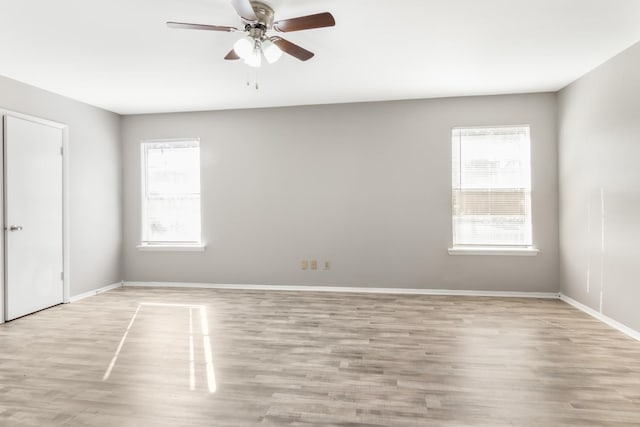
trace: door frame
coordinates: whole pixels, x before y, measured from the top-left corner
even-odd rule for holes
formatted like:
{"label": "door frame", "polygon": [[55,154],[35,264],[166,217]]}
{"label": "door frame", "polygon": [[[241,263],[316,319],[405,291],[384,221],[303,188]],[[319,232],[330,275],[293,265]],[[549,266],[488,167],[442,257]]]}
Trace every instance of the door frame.
{"label": "door frame", "polygon": [[[0,209],[0,227],[4,227],[6,210],[5,187],[5,142],[4,117],[9,116],[56,128],[62,130],[62,184],[63,250],[63,303],[68,303],[70,299],[70,248],[69,193],[69,152],[68,148],[69,142],[69,125],[1,108],[0,109],[0,119],[2,120],[0,136],[0,188],[2,196],[2,209]],[[3,231],[0,248],[0,324],[5,323],[6,313],[6,256],[6,233]]]}

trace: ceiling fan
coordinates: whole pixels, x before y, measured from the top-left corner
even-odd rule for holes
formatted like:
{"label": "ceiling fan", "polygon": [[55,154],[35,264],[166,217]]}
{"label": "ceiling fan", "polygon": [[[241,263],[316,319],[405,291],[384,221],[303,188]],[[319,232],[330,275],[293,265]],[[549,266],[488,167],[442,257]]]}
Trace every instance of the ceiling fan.
{"label": "ceiling fan", "polygon": [[231,32],[242,31],[248,34],[234,43],[233,49],[223,58],[227,60],[236,60],[243,59],[246,64],[253,67],[260,67],[263,55],[269,64],[277,61],[284,52],[302,61],[306,61],[314,57],[313,53],[279,36],[268,36],[267,31],[272,30],[283,33],[318,28],[335,26],[335,21],[332,15],[327,12],[288,19],[274,21],[274,10],[268,4],[258,0],[231,0],[231,4],[239,15],[244,25],[241,29],[235,27],[175,22],[165,23],[171,28]]}

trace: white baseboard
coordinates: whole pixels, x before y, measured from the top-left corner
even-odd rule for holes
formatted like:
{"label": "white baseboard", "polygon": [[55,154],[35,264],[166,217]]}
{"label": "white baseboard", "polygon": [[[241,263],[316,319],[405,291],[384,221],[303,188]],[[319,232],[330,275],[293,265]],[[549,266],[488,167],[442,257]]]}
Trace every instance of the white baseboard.
{"label": "white baseboard", "polygon": [[123,286],[130,287],[164,287],[187,288],[225,289],[246,290],[277,291],[299,291],[322,292],[353,293],[388,294],[427,295],[458,296],[499,297],[559,299],[590,315],[600,321],[639,341],[640,341],[640,332],[630,328],[591,308],[561,293],[551,292],[492,291],[433,289],[403,288],[355,287],[343,286],[293,285],[230,284],[198,283],[173,282],[149,282],[123,281],[70,297],[71,303]]}
{"label": "white baseboard", "polygon": [[395,288],[361,287],[335,286],[301,285],[272,285],[250,284],[224,284],[202,283],[167,282],[132,282],[124,282],[123,286],[134,287],[167,287],[190,288],[225,289],[248,290],[279,291],[300,291],[323,292],[358,293],[392,294],[432,295],[463,296],[513,297],[545,298],[554,299],[558,299],[558,293],[554,292],[531,292],[497,291],[454,290],[440,289]]}
{"label": "white baseboard", "polygon": [[623,324],[591,308],[561,293],[560,292],[559,298],[563,301],[588,314],[596,319],[629,336],[630,337],[640,341],[640,332],[630,328]]}
{"label": "white baseboard", "polygon": [[69,298],[69,302],[72,303],[76,302],[89,297],[94,296],[107,291],[121,287],[122,287],[124,282],[118,282],[113,284],[104,286],[97,289],[86,292],[73,296]]}

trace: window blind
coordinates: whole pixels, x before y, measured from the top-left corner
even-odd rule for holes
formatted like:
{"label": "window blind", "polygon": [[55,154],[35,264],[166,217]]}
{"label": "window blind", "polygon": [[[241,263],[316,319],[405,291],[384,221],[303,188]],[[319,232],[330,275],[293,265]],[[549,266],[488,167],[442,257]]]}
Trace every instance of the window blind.
{"label": "window blind", "polygon": [[511,126],[507,127],[457,128],[452,129],[452,187],[453,241],[454,245],[510,246],[528,246],[532,245],[531,202],[530,144],[529,126]]}

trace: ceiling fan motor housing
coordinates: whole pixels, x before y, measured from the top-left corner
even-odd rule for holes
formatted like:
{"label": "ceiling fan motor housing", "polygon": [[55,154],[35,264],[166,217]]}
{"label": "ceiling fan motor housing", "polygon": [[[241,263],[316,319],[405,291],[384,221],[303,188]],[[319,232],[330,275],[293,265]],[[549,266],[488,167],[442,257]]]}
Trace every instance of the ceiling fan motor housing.
{"label": "ceiling fan motor housing", "polygon": [[245,27],[245,31],[247,31],[249,36],[253,38],[253,39],[260,40],[266,38],[266,34],[267,28],[262,24],[257,23],[259,24],[247,24]]}
{"label": "ceiling fan motor housing", "polygon": [[[274,11],[272,7],[266,3],[259,1],[252,1],[250,2],[255,14],[258,19],[257,24],[260,24],[265,27],[265,30],[271,28],[273,24],[274,18]],[[244,21],[248,24],[256,24],[256,22]]]}

